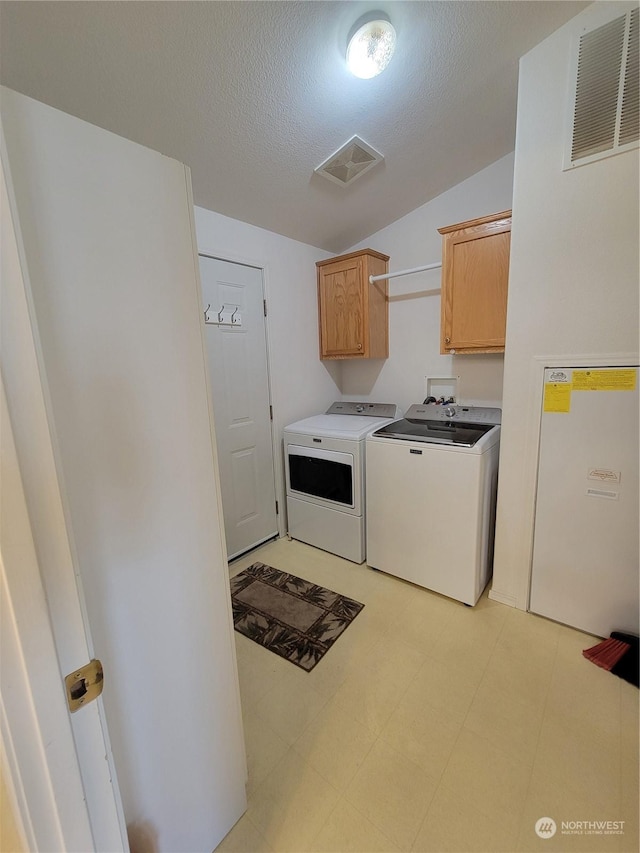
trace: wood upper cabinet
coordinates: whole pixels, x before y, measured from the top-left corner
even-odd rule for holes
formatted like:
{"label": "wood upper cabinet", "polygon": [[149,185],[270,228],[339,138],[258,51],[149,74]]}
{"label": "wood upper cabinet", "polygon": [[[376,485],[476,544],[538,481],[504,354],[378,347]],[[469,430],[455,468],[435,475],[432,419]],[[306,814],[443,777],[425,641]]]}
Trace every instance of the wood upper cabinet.
{"label": "wood upper cabinet", "polygon": [[388,280],[383,280],[370,284],[368,277],[387,273],[389,256],[367,249],[317,263],[320,353],[320,359],[375,358],[388,358]]}
{"label": "wood upper cabinet", "polygon": [[438,229],[443,238],[441,317],[441,353],[483,353],[504,351],[505,339],[511,221],[511,210]]}

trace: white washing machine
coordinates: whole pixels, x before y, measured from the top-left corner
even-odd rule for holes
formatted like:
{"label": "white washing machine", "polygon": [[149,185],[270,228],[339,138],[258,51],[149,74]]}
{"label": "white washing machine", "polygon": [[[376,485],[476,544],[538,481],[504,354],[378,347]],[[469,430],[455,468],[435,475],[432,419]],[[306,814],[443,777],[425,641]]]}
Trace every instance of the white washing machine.
{"label": "white washing machine", "polygon": [[366,441],[367,562],[370,566],[470,605],[477,603],[491,575],[492,569],[501,410],[495,408],[414,404],[403,418],[373,432]]}
{"label": "white washing machine", "polygon": [[284,445],[289,536],[358,563],[365,560],[365,438],[373,430],[393,421],[401,413],[395,404],[348,402],[335,402],[325,413],[290,424],[284,431]]}

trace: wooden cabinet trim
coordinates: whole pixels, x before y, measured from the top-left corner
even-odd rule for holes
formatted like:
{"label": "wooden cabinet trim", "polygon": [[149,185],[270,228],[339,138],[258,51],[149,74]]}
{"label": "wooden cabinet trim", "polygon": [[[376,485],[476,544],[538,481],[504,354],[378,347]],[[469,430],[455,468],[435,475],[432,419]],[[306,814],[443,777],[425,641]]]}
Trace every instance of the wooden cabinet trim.
{"label": "wooden cabinet trim", "polygon": [[347,261],[365,256],[375,257],[385,262],[389,262],[390,256],[384,254],[370,249],[365,249],[316,262],[318,268],[340,262]]}
{"label": "wooden cabinet trim", "polygon": [[490,215],[476,219],[467,221],[437,229],[440,234],[444,235],[454,231],[460,231],[486,225],[501,220],[509,220],[509,229],[511,225],[512,210],[508,210],[497,214]]}
{"label": "wooden cabinet trim", "polygon": [[510,233],[511,229],[511,225],[510,221],[501,220],[493,225],[486,225],[476,228],[463,229],[459,231],[451,232],[446,235],[446,245],[451,246],[466,242],[475,241],[496,236],[503,233]]}

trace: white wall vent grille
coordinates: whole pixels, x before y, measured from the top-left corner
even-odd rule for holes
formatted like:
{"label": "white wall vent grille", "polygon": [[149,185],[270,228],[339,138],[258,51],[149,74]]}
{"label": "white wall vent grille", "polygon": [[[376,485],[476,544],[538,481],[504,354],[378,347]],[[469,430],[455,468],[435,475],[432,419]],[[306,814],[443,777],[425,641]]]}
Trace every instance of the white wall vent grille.
{"label": "white wall vent grille", "polygon": [[630,15],[628,47],[622,103],[619,141],[621,145],[636,141],[639,137],[640,115],[640,40],[639,36],[640,28],[640,9],[635,8]]}
{"label": "white wall vent grille", "polygon": [[565,156],[565,169],[577,166],[636,147],[640,137],[640,82],[638,62],[639,54],[639,11],[637,7],[628,13],[617,17],[603,25],[581,34],[575,46],[574,65],[571,132],[568,151]]}
{"label": "white wall vent grille", "polygon": [[349,140],[313,171],[318,174],[341,186],[349,185],[384,159],[383,155],[374,149],[356,135]]}

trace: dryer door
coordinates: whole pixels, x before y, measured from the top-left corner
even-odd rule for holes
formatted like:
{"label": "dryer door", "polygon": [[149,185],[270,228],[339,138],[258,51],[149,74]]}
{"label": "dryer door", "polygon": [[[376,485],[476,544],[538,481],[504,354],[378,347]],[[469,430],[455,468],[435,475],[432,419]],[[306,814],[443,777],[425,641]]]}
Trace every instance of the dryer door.
{"label": "dryer door", "polygon": [[325,506],[330,506],[348,511],[356,509],[356,500],[354,458],[352,454],[338,451],[294,445],[287,445],[286,463],[287,473],[287,494]]}

